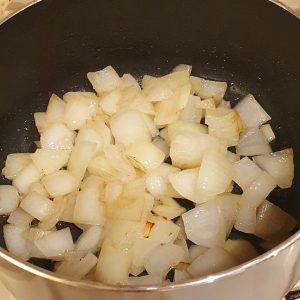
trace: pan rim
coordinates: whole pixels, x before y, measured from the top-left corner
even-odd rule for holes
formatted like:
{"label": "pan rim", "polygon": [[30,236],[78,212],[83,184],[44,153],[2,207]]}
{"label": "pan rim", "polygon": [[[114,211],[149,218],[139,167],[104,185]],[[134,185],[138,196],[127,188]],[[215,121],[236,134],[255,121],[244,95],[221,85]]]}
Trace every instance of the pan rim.
{"label": "pan rim", "polygon": [[[100,282],[83,280],[69,279],[59,274],[44,269],[27,262],[23,261],[16,256],[10,253],[6,250],[0,247],[0,258],[9,263],[27,272],[32,274],[59,284],[81,288],[98,290],[112,292],[126,292],[130,293],[151,292],[163,292],[172,291],[184,288],[195,287],[215,282],[224,279],[222,278],[232,277],[242,273],[254,267],[258,264],[271,259],[272,257],[276,256],[300,240],[300,229],[297,232],[277,246],[261,255],[247,262],[221,272],[201,277],[197,279],[193,279],[182,283],[171,283],[167,285],[160,285],[138,286],[128,285],[121,286],[104,284]],[[42,1],[43,0],[35,0],[9,15],[0,21],[0,26],[10,19],[26,9]],[[279,0],[267,0],[287,11],[300,20],[300,15],[284,4]]]}

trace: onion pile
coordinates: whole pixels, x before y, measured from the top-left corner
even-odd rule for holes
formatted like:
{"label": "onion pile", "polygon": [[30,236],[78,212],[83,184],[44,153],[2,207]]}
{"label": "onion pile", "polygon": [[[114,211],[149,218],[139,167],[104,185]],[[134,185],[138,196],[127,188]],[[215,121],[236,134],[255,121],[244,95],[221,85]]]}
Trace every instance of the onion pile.
{"label": "onion pile", "polygon": [[[208,80],[190,75],[192,67],[187,65],[179,65],[168,75],[161,77],[144,76],[140,85],[131,74],[124,74],[121,78],[111,66],[86,74],[96,93],[86,92],[67,92],[61,99],[56,95],[51,95],[46,112],[34,113],[35,123],[41,137],[35,153],[14,153],[8,155],[2,173],[13,185],[0,185],[0,214],[9,215],[7,222],[3,229],[6,246],[10,252],[25,260],[32,257],[55,260],[55,272],[74,278],[100,281],[109,284],[135,285],[164,284],[170,281],[170,269],[174,272],[173,281],[179,282],[231,268],[259,255],[253,245],[247,240],[233,240],[228,238],[233,227],[242,232],[254,234],[270,243],[281,242],[297,224],[294,218],[266,199],[276,185],[283,189],[291,187],[294,175],[293,149],[272,152],[270,142],[276,138],[270,124],[266,124],[271,118],[252,95],[248,95],[232,109],[229,101],[223,100],[227,87],[227,83]],[[57,230],[56,224],[61,221],[72,223],[83,231],[75,241],[69,227]],[[241,195],[232,194],[234,182],[244,191]],[[188,200],[193,208],[188,210],[182,205]]]}

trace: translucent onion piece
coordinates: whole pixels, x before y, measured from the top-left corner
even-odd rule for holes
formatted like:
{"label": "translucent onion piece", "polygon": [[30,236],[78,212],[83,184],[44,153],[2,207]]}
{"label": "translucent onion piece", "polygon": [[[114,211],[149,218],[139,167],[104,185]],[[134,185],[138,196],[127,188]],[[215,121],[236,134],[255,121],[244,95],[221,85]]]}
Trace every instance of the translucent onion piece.
{"label": "translucent onion piece", "polygon": [[218,201],[218,203],[224,217],[227,236],[228,236],[231,231],[234,224],[235,224],[240,200],[241,196],[239,195],[229,193],[226,193],[219,195],[216,197],[216,201]]}
{"label": "translucent onion piece", "polygon": [[53,124],[47,128],[44,132],[42,132],[40,137],[41,147],[45,149],[58,149],[65,150],[72,149],[75,137],[75,132],[71,130],[63,124],[55,123],[57,124]]}
{"label": "translucent onion piece", "polygon": [[132,266],[136,267],[136,268],[140,267],[144,267],[146,261],[152,252],[156,250],[154,249],[159,246],[159,242],[157,241],[152,240],[148,238],[139,238],[134,241],[133,247]]}
{"label": "translucent onion piece", "polygon": [[189,263],[192,263],[197,257],[201,255],[208,250],[208,248],[201,246],[195,245],[191,245],[189,249]]}
{"label": "translucent onion piece", "polygon": [[147,125],[144,120],[142,113],[135,110],[126,109],[119,112],[113,116],[110,120],[110,127],[116,143],[121,143],[126,146],[136,141],[146,141],[151,142],[151,134]]}
{"label": "translucent onion piece", "polygon": [[189,263],[190,260],[189,255],[189,249],[187,243],[185,239],[178,239],[173,243],[176,245],[180,247],[181,247],[185,254],[181,261],[181,262],[185,263]]}
{"label": "translucent onion piece", "polygon": [[203,78],[191,76],[190,80],[192,87],[191,93],[199,96],[203,99],[214,97],[218,100],[221,100],[224,96],[227,88],[227,84],[226,82],[222,82],[207,80],[203,79]]}
{"label": "translucent onion piece", "polygon": [[240,136],[240,140],[237,146],[236,147],[237,154],[244,156],[251,156],[264,154],[272,152],[271,146],[269,144],[264,134],[257,128],[253,128],[243,132]]}
{"label": "translucent onion piece", "polygon": [[157,198],[163,196],[178,197],[179,195],[174,189],[171,184],[168,177],[169,175],[174,173],[178,171],[180,169],[173,167],[173,166],[166,163],[162,163],[159,167],[146,174],[146,185],[147,189],[153,196]]}
{"label": "translucent onion piece", "polygon": [[70,154],[70,150],[50,149],[37,149],[34,153],[30,155],[31,158],[34,163],[43,173],[47,175],[59,170],[60,168],[64,167],[67,163],[69,159]]}
{"label": "translucent onion piece", "polygon": [[234,163],[240,160],[240,156],[230,151],[227,151],[227,155],[226,155],[228,160],[230,163]]}
{"label": "translucent onion piece", "polygon": [[39,220],[43,220],[49,216],[54,208],[54,203],[50,199],[35,192],[32,192],[22,199],[20,206],[22,209],[31,215],[35,218]]}
{"label": "translucent onion piece", "polygon": [[168,177],[173,187],[181,196],[181,197],[192,201],[198,203],[202,203],[201,198],[197,194],[195,190],[196,185],[199,172],[199,168],[195,168],[191,169],[187,169],[182,171],[175,172],[169,175]]}
{"label": "translucent onion piece", "polygon": [[81,141],[81,142],[75,144],[75,146],[73,149],[69,160],[67,169],[76,179],[78,182],[82,180],[84,176],[89,163],[96,151],[97,147],[98,146],[94,143],[89,142],[85,141]]}
{"label": "translucent onion piece", "polygon": [[99,71],[95,72],[91,72],[87,73],[87,77],[88,79],[91,83],[94,89],[98,94],[102,94],[102,93],[111,91],[121,86],[122,86],[122,81],[118,74],[116,72],[111,66],[108,66],[103,69]]}
{"label": "translucent onion piece", "polygon": [[122,183],[121,183],[117,181],[115,182],[107,182],[106,184],[105,191],[105,195],[103,201],[108,203],[110,204],[114,202],[118,199],[122,192],[123,188]]}
{"label": "translucent onion piece", "polygon": [[252,182],[262,173],[262,171],[252,160],[247,157],[244,157],[244,158],[234,163],[233,166],[235,174],[233,178],[234,183],[235,182],[244,190],[248,187],[249,187]]}
{"label": "translucent onion piece", "polygon": [[49,126],[51,124],[47,121],[46,117],[46,113],[44,112],[35,112],[34,115],[35,126],[36,126],[38,131],[40,134],[44,132]]}
{"label": "translucent onion piece", "polygon": [[91,226],[91,227],[82,233],[77,240],[75,244],[75,250],[78,251],[90,252],[95,253],[99,250],[100,244],[100,242],[103,236],[103,228],[99,226]]}
{"label": "translucent onion piece", "polygon": [[233,267],[237,265],[238,263],[234,257],[225,250],[221,248],[217,247],[213,247],[205,252],[193,261],[187,269],[188,273],[194,277],[198,277],[207,275],[219,272]]}
{"label": "translucent onion piece", "polygon": [[[162,125],[166,125],[176,121],[187,104],[189,98],[190,92],[190,85],[188,84],[180,88],[173,94],[165,100],[163,101],[157,102],[155,105],[155,114],[154,123],[159,126]],[[180,72],[175,72],[178,73]]]}
{"label": "translucent onion piece", "polygon": [[22,209],[18,207],[18,208],[11,213],[7,221],[8,223],[16,226],[20,228],[28,228],[30,225],[33,219],[33,217]]}
{"label": "translucent onion piece", "polygon": [[65,111],[66,103],[56,95],[54,94],[52,94],[48,103],[47,109],[46,112],[46,118],[47,122],[52,123],[62,123],[64,119],[64,115]]}
{"label": "translucent onion piece", "polygon": [[202,161],[197,182],[197,187],[196,185],[197,191],[201,194],[212,195],[216,195],[225,192],[228,186],[231,182],[234,175],[234,171],[232,165],[227,161],[226,157],[215,151],[207,151],[204,155]]}
{"label": "translucent onion piece", "polygon": [[136,167],[145,172],[148,172],[155,169],[161,165],[165,158],[165,155],[160,149],[150,142],[143,141],[139,141],[139,142],[132,143],[131,145],[127,146],[125,152],[127,156],[133,164]]}
{"label": "translucent onion piece", "polygon": [[268,241],[280,240],[280,238],[285,237],[287,233],[289,233],[294,229],[298,222],[295,218],[288,214],[277,206],[273,204],[267,200],[265,200],[258,209],[257,214],[257,222],[254,234],[259,237]]}
{"label": "translucent onion piece", "polygon": [[189,73],[190,75],[192,71],[192,66],[190,65],[184,64],[180,64],[176,66],[175,66],[173,70],[171,71],[174,72],[175,72],[187,70]]}
{"label": "translucent onion piece", "polygon": [[97,181],[96,183],[91,186],[86,187],[81,189],[77,195],[73,215],[74,222],[80,223],[80,224],[103,225],[105,221],[104,204],[100,201],[103,192],[100,185]]}
{"label": "translucent onion piece", "polygon": [[64,261],[60,264],[56,270],[57,273],[68,276],[72,278],[78,279],[82,278],[87,274],[96,266],[97,262],[97,257],[91,253],[89,252],[88,254],[81,258],[76,259],[72,260],[68,260]]}
{"label": "translucent onion piece", "polygon": [[170,148],[167,142],[159,136],[158,136],[153,139],[152,143],[158,148],[165,154],[165,158],[169,157],[170,149]]}
{"label": "translucent onion piece", "polygon": [[183,270],[177,270],[177,268],[174,272],[174,282],[183,282],[187,280],[191,279],[191,277],[187,271]]}
{"label": "translucent onion piece", "polygon": [[18,191],[14,186],[8,185],[1,185],[0,188],[0,215],[10,214],[11,213],[18,207],[20,199],[19,200],[19,195]]}
{"label": "translucent onion piece", "polygon": [[25,260],[29,259],[29,252],[26,245],[26,239],[24,236],[25,229],[9,224],[7,224],[3,226],[3,232],[5,244],[9,252]]}
{"label": "translucent onion piece", "polygon": [[201,133],[196,133],[186,132],[184,133],[176,134],[171,142],[170,147],[170,155],[172,162],[174,166],[182,169],[186,169],[198,167],[200,166],[204,153],[205,152],[218,151],[226,153],[227,149],[227,144],[209,135]]}
{"label": "translucent onion piece", "polygon": [[114,90],[107,94],[102,95],[99,103],[104,113],[110,116],[111,116],[117,112],[119,108],[119,105],[118,105],[120,101],[122,96],[121,91],[117,90]]}
{"label": "translucent onion piece", "polygon": [[160,197],[158,204],[154,205],[152,209],[153,212],[157,215],[169,220],[173,219],[179,216],[186,211],[186,209],[178,204],[173,198],[163,196],[165,197]]}
{"label": "translucent onion piece", "polygon": [[30,187],[33,183],[38,182],[42,175],[40,170],[38,170],[33,163],[30,163],[19,172],[16,177],[14,177],[13,181],[13,185],[17,188],[20,193],[25,194],[29,191]]}
{"label": "translucent onion piece", "polygon": [[155,222],[155,223],[150,232],[149,238],[150,240],[158,242],[158,243],[163,244],[169,243],[175,241],[178,235],[180,230],[179,226],[178,226],[171,221],[170,221],[162,219],[160,220]]}
{"label": "translucent onion piece", "polygon": [[65,170],[60,170],[53,173],[42,178],[42,182],[48,192],[52,197],[65,195],[75,190],[78,186],[78,182],[75,178],[69,171]]}
{"label": "translucent onion piece", "polygon": [[169,140],[173,140],[176,135],[181,133],[182,134],[189,133],[189,132],[193,134],[193,133],[197,134],[198,133],[208,133],[208,129],[206,125],[196,123],[192,123],[184,120],[179,120],[175,122],[170,124],[167,126],[168,134],[168,138]]}
{"label": "translucent onion piece", "polygon": [[8,155],[5,162],[5,166],[2,170],[2,174],[8,179],[12,180],[17,174],[31,162],[30,155],[29,153],[13,153]]}
{"label": "translucent onion piece", "polygon": [[293,150],[292,147],[284,150],[263,155],[254,157],[253,159],[261,168],[269,173],[273,177],[280,188],[291,188],[294,176]]}
{"label": "translucent onion piece", "polygon": [[185,231],[188,239],[194,243],[206,247],[220,246],[221,247],[224,245],[226,236],[226,230],[224,218],[217,201],[212,200],[205,203],[199,205],[183,214],[182,217],[185,227]]}
{"label": "translucent onion piece", "polygon": [[270,142],[274,140],[276,138],[274,133],[270,124],[265,124],[261,126],[260,130],[262,131],[266,138],[268,142]]}
{"label": "translucent onion piece", "polygon": [[239,139],[239,135],[245,128],[242,123],[239,116],[235,110],[219,107],[215,110],[207,110],[205,118],[205,122],[208,126],[209,134],[218,138],[224,138],[227,142],[228,146],[237,146]]}
{"label": "translucent onion piece", "polygon": [[62,257],[66,251],[74,250],[74,246],[70,229],[68,227],[66,228],[52,232],[43,237],[39,239],[35,240],[34,244],[45,256],[45,257],[54,259]]}
{"label": "translucent onion piece", "polygon": [[168,272],[182,260],[185,254],[181,247],[173,244],[165,244],[163,245],[159,245],[151,254],[147,260],[145,264],[145,268],[149,275],[158,276],[164,279]]}
{"label": "translucent onion piece", "polygon": [[197,106],[197,104],[201,101],[200,97],[199,97],[191,95],[190,94],[187,104],[181,113],[179,119],[182,120],[195,123],[200,123],[200,122],[202,118],[202,109]]}
{"label": "translucent onion piece", "polygon": [[105,239],[102,246],[100,254],[98,260],[96,271],[96,280],[106,283],[111,284],[126,284],[128,279],[129,274],[129,270],[132,258],[132,253],[131,249],[127,248],[123,249],[119,249],[113,246],[111,241],[109,239]]}
{"label": "translucent onion piece", "polygon": [[245,190],[239,202],[239,208],[235,224],[235,228],[243,232],[248,233],[254,233],[256,225],[256,209],[276,186],[274,179],[266,172],[262,172],[257,179],[253,181],[251,185]]}
{"label": "translucent onion piece", "polygon": [[228,239],[225,244],[225,245],[224,249],[228,252],[235,257],[235,258],[240,264],[248,261],[258,256],[259,255],[255,248],[249,241],[245,240],[234,240]]}
{"label": "translucent onion piece", "polygon": [[170,141],[168,134],[168,127],[164,127],[164,128],[160,130],[159,135],[162,139],[164,139],[169,145]]}
{"label": "translucent onion piece", "polygon": [[135,87],[136,91],[139,92],[141,91],[141,88],[139,84],[135,78],[130,74],[129,73],[125,73],[121,78],[123,82],[123,86],[128,87],[133,87],[131,86]]}
{"label": "translucent onion piece", "polygon": [[259,126],[268,121],[272,119],[271,118],[262,107],[256,100],[253,95],[249,94],[238,103],[234,108],[238,113],[244,122],[247,126],[247,127],[252,128]]}

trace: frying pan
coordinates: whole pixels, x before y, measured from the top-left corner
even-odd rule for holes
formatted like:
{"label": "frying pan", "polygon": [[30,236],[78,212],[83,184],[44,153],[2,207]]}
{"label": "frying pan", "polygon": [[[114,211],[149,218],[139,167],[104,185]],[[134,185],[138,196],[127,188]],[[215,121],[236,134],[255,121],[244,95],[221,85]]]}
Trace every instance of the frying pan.
{"label": "frying pan", "polygon": [[[34,141],[38,139],[33,120],[33,112],[45,110],[51,92],[61,95],[67,91],[92,90],[85,76],[88,71],[95,71],[111,64],[120,74],[128,72],[139,78],[143,74],[158,75],[167,74],[176,64],[185,63],[193,66],[193,74],[210,79],[226,81],[231,85],[225,97],[234,104],[244,95],[251,91],[272,117],[272,123],[277,139],[272,145],[275,151],[292,146],[294,150],[296,171],[293,188],[286,190],[275,190],[268,199],[300,220],[299,186],[300,152],[300,22],[294,16],[266,0],[184,0],[126,0],[42,0],[0,25],[0,163],[4,162],[7,154],[14,152],[34,152]],[[287,292],[299,277],[300,231],[296,232],[292,237],[272,250],[245,264],[223,272],[184,283],[163,286],[135,287],[110,286],[99,283],[70,280],[45,269],[51,269],[51,261],[33,261],[37,266],[22,262],[6,251],[1,229],[0,236],[0,279],[18,300],[79,299],[148,299],[216,299],[231,300],[240,299],[251,300],[255,299],[277,300]],[[242,235],[247,239],[256,242],[254,236]],[[0,217],[2,225],[6,222],[6,217]],[[74,238],[79,234],[71,227]],[[234,232],[234,237],[240,237],[242,233]],[[59,226],[70,226],[70,224],[59,224]]]}

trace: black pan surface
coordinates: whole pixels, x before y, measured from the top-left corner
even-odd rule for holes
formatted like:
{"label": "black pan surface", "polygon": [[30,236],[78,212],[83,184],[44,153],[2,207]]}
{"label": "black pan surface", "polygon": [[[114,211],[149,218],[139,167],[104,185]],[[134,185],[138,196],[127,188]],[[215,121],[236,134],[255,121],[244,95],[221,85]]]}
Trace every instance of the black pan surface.
{"label": "black pan surface", "polygon": [[[300,22],[295,17],[266,0],[184,0],[125,0],[43,0],[4,23],[0,28],[0,162],[2,166],[8,153],[34,151],[34,142],[38,137],[33,120],[33,112],[44,110],[52,92],[61,95],[67,91],[92,90],[85,76],[88,71],[96,71],[110,64],[120,73],[129,72],[139,78],[144,74],[160,75],[168,73],[176,64],[184,63],[193,65],[193,74],[211,79],[227,81],[231,86],[225,98],[235,104],[245,93],[252,92],[272,117],[271,124],[277,137],[276,141],[272,146],[274,151],[292,146],[294,150],[296,171],[293,188],[286,190],[276,190],[269,196],[270,200],[291,214],[300,219],[300,187],[299,183],[300,155]],[[0,218],[0,222],[5,223],[6,218]],[[1,237],[0,246],[5,246]]]}

